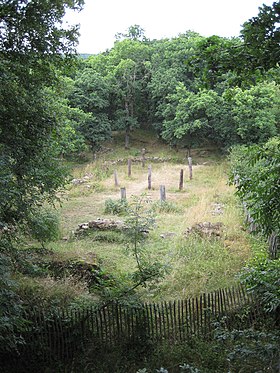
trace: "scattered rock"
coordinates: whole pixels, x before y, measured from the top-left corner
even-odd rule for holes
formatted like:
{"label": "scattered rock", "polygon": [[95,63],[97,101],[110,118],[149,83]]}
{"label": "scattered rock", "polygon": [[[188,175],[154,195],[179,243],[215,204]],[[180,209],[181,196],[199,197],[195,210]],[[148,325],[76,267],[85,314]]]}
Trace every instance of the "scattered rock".
{"label": "scattered rock", "polygon": [[213,210],[211,212],[213,216],[222,215],[224,212],[224,204],[220,203],[213,203],[212,206],[213,206]]}
{"label": "scattered rock", "polygon": [[195,224],[194,226],[187,228],[187,229],[184,234],[187,238],[190,234],[194,233],[200,235],[201,237],[212,238],[220,238],[222,234],[223,230],[223,223],[219,222],[215,223],[207,222],[203,222],[201,223]]}
{"label": "scattered rock", "polygon": [[83,224],[79,224],[79,228],[77,229],[84,230],[85,230],[89,228],[89,223],[81,223]]}
{"label": "scattered rock", "polygon": [[16,230],[17,229],[13,226],[9,226],[0,224],[0,232],[1,236],[3,234],[10,234],[15,232]]}
{"label": "scattered rock", "polygon": [[91,178],[92,180],[93,174],[89,173],[87,173],[81,178],[75,178],[70,182],[74,185],[78,185],[88,182]]}
{"label": "scattered rock", "polygon": [[88,227],[92,229],[108,230],[115,229],[122,229],[123,227],[124,226],[122,221],[115,221],[110,219],[106,219],[98,218],[98,219],[91,221],[88,223]]}
{"label": "scattered rock", "polygon": [[110,219],[106,219],[98,218],[98,219],[88,222],[80,224],[79,225],[77,229],[73,234],[77,235],[85,231],[90,229],[97,230],[120,230],[124,228],[124,223],[121,221],[117,221]]}
{"label": "scattered rock", "polygon": [[[148,161],[158,163],[168,162],[172,161],[172,158],[170,157],[166,158],[162,157],[145,157],[145,161]],[[127,158],[121,158],[121,159],[105,161],[104,164],[107,165],[125,164],[129,161],[128,160]],[[131,158],[130,158],[132,162],[142,162],[144,158],[140,157],[133,157]]]}
{"label": "scattered rock", "polygon": [[160,235],[160,237],[164,239],[171,238],[177,235],[173,232],[167,232]]}

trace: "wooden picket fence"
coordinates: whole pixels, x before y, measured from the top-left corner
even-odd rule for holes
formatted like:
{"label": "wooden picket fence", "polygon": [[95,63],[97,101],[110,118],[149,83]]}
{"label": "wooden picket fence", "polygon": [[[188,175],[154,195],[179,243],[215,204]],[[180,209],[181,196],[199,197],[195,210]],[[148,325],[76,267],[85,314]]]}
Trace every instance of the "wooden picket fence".
{"label": "wooden picket fence", "polygon": [[[78,350],[89,345],[110,347],[125,343],[129,345],[148,342],[158,343],[164,341],[172,344],[178,342],[187,340],[193,336],[210,337],[214,330],[214,322],[224,319],[228,328],[235,327],[240,319],[240,313],[242,309],[242,323],[244,327],[245,315],[247,323],[251,324],[257,316],[251,312],[244,313],[244,309],[254,303],[252,297],[241,287],[223,289],[207,294],[203,294],[195,298],[157,303],[147,303],[132,307],[126,307],[120,304],[114,303],[107,304],[98,309],[90,308],[83,310],[63,310],[55,314],[49,315],[37,314],[30,316],[30,329],[26,336],[25,354],[39,354],[46,360],[52,359],[67,360]],[[255,310],[255,306],[250,308]]]}

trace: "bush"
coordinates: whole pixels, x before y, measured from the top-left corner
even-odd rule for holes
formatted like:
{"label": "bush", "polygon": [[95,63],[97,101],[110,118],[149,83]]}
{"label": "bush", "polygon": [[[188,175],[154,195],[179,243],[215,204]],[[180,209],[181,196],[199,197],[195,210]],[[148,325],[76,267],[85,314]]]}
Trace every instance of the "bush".
{"label": "bush", "polygon": [[44,243],[48,242],[53,241],[59,238],[60,234],[59,223],[59,219],[58,215],[54,210],[50,209],[41,208],[30,214],[28,222],[29,233],[31,237],[39,241],[44,248]]}
{"label": "bush", "polygon": [[152,209],[154,212],[163,213],[178,213],[182,212],[182,209],[172,202],[166,201],[160,202],[162,201],[158,201],[153,204]]}
{"label": "bush", "polygon": [[231,164],[230,179],[231,183],[235,185],[237,195],[241,200],[246,209],[249,214],[250,219],[254,224],[254,228],[266,237],[270,236],[275,237],[276,241],[270,243],[269,251],[271,258],[277,258],[279,247],[277,243],[280,233],[280,201],[279,197],[280,191],[280,170],[279,166],[280,158],[280,138],[271,138],[266,144],[261,146],[257,145],[248,147],[245,146],[233,148],[231,152],[230,159]]}
{"label": "bush", "polygon": [[105,201],[105,212],[106,214],[121,215],[126,215],[127,213],[128,208],[128,204],[127,200],[124,199],[116,200],[109,199]]}
{"label": "bush", "polygon": [[241,281],[247,288],[248,292],[252,293],[256,296],[263,307],[265,312],[270,313],[276,313],[280,308],[280,259],[274,260],[265,259],[250,267],[245,268],[241,274]]}
{"label": "bush", "polygon": [[12,351],[12,350],[16,351],[18,346],[24,343],[20,333],[19,332],[24,326],[24,320],[22,314],[22,308],[21,301],[16,292],[16,284],[12,277],[10,269],[11,265],[9,258],[3,254],[0,254],[0,355],[4,352]]}
{"label": "bush", "polygon": [[220,348],[223,348],[227,354],[227,359],[229,366],[229,371],[236,372],[246,371],[247,372],[276,372],[279,361],[279,349],[280,337],[279,332],[263,330],[243,329],[245,330],[235,330],[229,331],[225,330],[221,330],[217,333],[216,338],[220,344]]}

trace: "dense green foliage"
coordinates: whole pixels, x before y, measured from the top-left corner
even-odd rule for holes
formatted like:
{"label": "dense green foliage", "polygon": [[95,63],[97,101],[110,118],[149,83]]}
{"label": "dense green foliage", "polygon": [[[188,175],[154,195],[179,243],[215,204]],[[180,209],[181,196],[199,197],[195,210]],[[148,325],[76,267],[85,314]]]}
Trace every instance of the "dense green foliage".
{"label": "dense green foliage", "polygon": [[279,51],[279,7],[275,2],[271,7],[263,6],[258,16],[245,23],[241,31],[241,38],[223,38],[218,36],[204,37],[189,31],[175,38],[149,41],[140,26],[136,25],[130,27],[127,33],[119,35],[113,48],[105,53],[82,60],[74,81],[75,88],[70,96],[70,104],[92,114],[95,123],[87,123],[79,128],[91,146],[94,138],[99,147],[110,135],[113,130],[122,130],[126,136],[125,146],[128,147],[130,132],[142,125],[155,128],[159,136],[173,146],[188,147],[205,143],[205,139],[225,148],[237,144],[248,144],[264,142],[271,137],[279,134],[279,68],[277,64]]}
{"label": "dense green foliage", "polygon": [[46,199],[53,198],[58,188],[63,184],[64,175],[55,158],[55,150],[50,145],[54,132],[59,127],[53,100],[47,87],[53,86],[57,80],[56,68],[65,67],[73,52],[77,36],[76,28],[66,30],[61,26],[62,20],[66,7],[77,8],[83,3],[79,0],[71,2],[61,0],[53,4],[46,1],[4,1],[1,6],[1,44],[0,65],[1,71],[0,80],[0,128],[1,172],[0,221],[1,227],[8,225],[14,225],[23,220],[32,206],[40,204]]}
{"label": "dense green foliage", "polygon": [[[65,1],[59,0],[54,2],[29,0],[19,1],[3,0],[0,7],[0,24],[1,28],[0,47],[0,152],[0,244],[1,266],[0,308],[1,330],[1,351],[16,348],[17,343],[21,342],[15,335],[22,325],[21,304],[15,292],[15,282],[10,278],[18,263],[13,243],[14,236],[22,229],[26,231],[32,226],[37,239],[39,225],[35,228],[30,217],[34,216],[34,210],[45,202],[51,202],[56,197],[56,193],[65,181],[65,173],[56,159],[57,150],[53,145],[61,123],[54,109],[55,101],[53,97],[58,79],[58,70],[67,69],[70,65],[77,37],[77,28],[63,29],[62,18],[67,8],[78,9],[83,4],[82,0]],[[40,232],[40,241],[47,239],[46,232]]]}
{"label": "dense green foliage", "polygon": [[[20,336],[25,324],[22,309],[31,305],[23,302],[17,289],[16,277],[25,265],[20,261],[17,249],[23,237],[33,238],[43,244],[59,237],[58,217],[43,206],[49,203],[53,204],[68,178],[61,158],[79,154],[89,148],[96,154],[104,142],[112,137],[113,131],[122,131],[125,136],[125,148],[129,147],[131,132],[140,126],[155,130],[160,138],[172,146],[190,149],[210,142],[222,149],[237,145],[231,152],[232,168],[232,181],[236,186],[237,192],[261,234],[273,237],[274,255],[279,247],[280,221],[280,151],[279,132],[280,126],[279,3],[260,8],[259,15],[242,25],[241,38],[204,37],[189,31],[172,39],[148,40],[139,25],[130,26],[127,33],[117,35],[115,45],[110,51],[76,61],[75,53],[78,31],[76,26],[65,30],[62,20],[67,8],[79,10],[84,0],[3,0],[0,6],[0,258],[0,352],[17,351],[17,346],[24,342]],[[156,261],[151,261],[145,246],[145,233],[152,227],[153,219],[143,208],[142,202],[136,201],[132,209],[126,202],[107,200],[106,212],[126,215],[126,231],[121,239],[109,234],[106,238],[127,244],[129,253],[136,260],[136,271],[119,279],[104,276],[97,285],[107,300],[135,294],[135,288],[158,280],[166,270]],[[251,364],[248,369],[261,369],[271,361],[269,368],[274,369],[275,346],[279,339],[277,335],[247,331],[228,333],[223,331],[209,356],[203,357],[202,370],[212,360],[209,372],[218,369],[241,369],[242,365],[238,352]],[[268,314],[279,310],[279,261],[266,260],[249,268],[242,277],[250,290],[257,295]],[[155,211],[172,211],[178,208],[174,205],[166,203],[153,207]],[[183,364],[177,370],[199,372],[194,366]],[[222,340],[226,349],[220,361],[217,356]],[[252,355],[259,352],[259,364],[253,363]],[[192,360],[189,353],[190,363],[199,364],[199,358]],[[274,342],[270,345],[266,342],[270,337]],[[51,306],[56,309],[56,297]],[[192,346],[184,346],[190,352]],[[255,337],[258,343],[252,342]]]}
{"label": "dense green foliage", "polygon": [[273,260],[263,259],[262,261],[258,261],[254,263],[249,267],[245,268],[241,276],[241,279],[248,289],[248,291],[255,295],[263,308],[268,314],[276,315],[279,324],[280,296],[280,260]]}
{"label": "dense green foliage", "polygon": [[236,192],[243,202],[257,225],[257,229],[262,232],[267,236],[273,233],[279,236],[280,232],[280,201],[279,197],[280,193],[280,142],[279,138],[273,138],[262,146],[257,145],[249,147],[234,148],[231,154],[231,179],[235,184],[238,192]]}
{"label": "dense green foliage", "polygon": [[280,19],[280,6],[279,2],[275,2],[270,6],[263,5],[262,9],[260,7],[259,15],[244,23],[241,33],[245,46],[245,50],[246,64],[248,64],[248,68],[261,68],[266,70],[274,67],[278,65],[280,58],[279,41],[280,43],[280,29],[279,25]]}

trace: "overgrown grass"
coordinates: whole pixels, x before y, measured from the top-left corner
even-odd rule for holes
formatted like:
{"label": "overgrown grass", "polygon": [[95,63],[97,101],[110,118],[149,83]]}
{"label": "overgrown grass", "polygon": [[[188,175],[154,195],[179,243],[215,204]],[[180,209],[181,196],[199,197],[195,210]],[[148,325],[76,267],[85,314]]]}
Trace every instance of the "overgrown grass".
{"label": "overgrown grass", "polygon": [[[117,220],[125,219],[120,198],[120,187],[126,187],[127,203],[131,201],[133,196],[139,196],[145,193],[156,216],[156,229],[150,233],[146,241],[147,249],[151,258],[159,260],[169,268],[168,273],[156,288],[143,290],[141,294],[143,299],[158,300],[194,296],[202,292],[210,291],[237,283],[236,275],[251,255],[251,240],[242,226],[242,212],[233,193],[233,188],[227,184],[227,161],[214,149],[194,149],[193,154],[193,179],[189,180],[188,168],[185,149],[175,151],[160,142],[154,137],[142,130],[133,135],[130,150],[124,150],[122,134],[118,134],[108,146],[113,150],[99,155],[99,160],[78,166],[72,170],[75,178],[82,178],[86,175],[91,176],[86,182],[78,185],[70,185],[61,210],[62,236],[69,239],[51,244],[53,249],[63,255],[83,257],[88,253],[93,253],[107,270],[117,275],[131,271],[135,265],[133,258],[127,254],[125,237],[119,232],[94,232],[84,237],[72,239],[74,231],[79,224],[101,217]],[[127,164],[110,162],[119,159],[127,159],[141,154],[142,147],[147,148],[147,156],[163,156],[180,162],[167,161],[159,163],[152,163],[152,189],[148,190],[147,173],[148,161],[143,169],[140,162],[132,164],[132,175],[128,177]],[[204,239],[195,236],[185,237],[184,233],[189,226],[206,221],[223,223],[223,233],[220,239]],[[165,185],[167,199],[165,203],[160,202],[159,185]],[[181,168],[184,170],[184,183],[183,190],[179,192],[179,177]],[[117,171],[119,186],[114,185],[114,170]],[[214,212],[217,205],[221,207],[221,213]]]}

